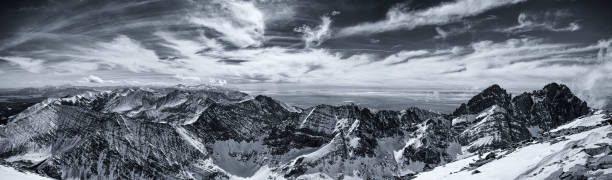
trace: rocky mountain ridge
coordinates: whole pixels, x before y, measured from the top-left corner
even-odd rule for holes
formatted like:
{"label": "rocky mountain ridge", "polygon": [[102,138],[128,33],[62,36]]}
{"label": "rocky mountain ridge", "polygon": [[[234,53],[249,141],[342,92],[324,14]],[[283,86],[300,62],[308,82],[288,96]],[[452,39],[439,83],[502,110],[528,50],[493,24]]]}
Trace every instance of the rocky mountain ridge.
{"label": "rocky mountain ridge", "polygon": [[152,179],[234,179],[239,178],[316,179],[326,178],[337,179],[361,178],[372,179],[411,178],[418,174],[478,153],[515,148],[522,142],[543,137],[549,131],[591,112],[586,104],[571,93],[566,86],[552,83],[539,90],[513,97],[497,85],[491,86],[469,100],[449,116],[414,108],[398,111],[374,111],[351,104],[338,106],[320,105],[304,109],[289,106],[266,96],[253,96],[228,89],[207,87],[139,88],[123,88],[107,91],[88,92],[80,95],[61,98],[51,98],[30,107],[9,119],[7,124],[0,128],[0,158],[2,163],[58,179],[92,179],[96,178],[129,179],[139,178]]}

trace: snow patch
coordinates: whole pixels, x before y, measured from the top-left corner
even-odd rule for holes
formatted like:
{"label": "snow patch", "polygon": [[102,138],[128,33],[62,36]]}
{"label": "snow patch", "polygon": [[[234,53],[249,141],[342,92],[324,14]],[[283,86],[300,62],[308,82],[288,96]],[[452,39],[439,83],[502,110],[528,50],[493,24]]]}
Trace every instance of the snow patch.
{"label": "snow patch", "polygon": [[599,110],[592,115],[590,116],[579,118],[567,124],[558,127],[552,130],[549,131],[551,132],[555,132],[566,129],[570,129],[580,127],[588,127],[595,126],[601,123],[607,119],[602,118],[606,115],[604,114],[602,110]]}
{"label": "snow patch", "polygon": [[252,176],[248,177],[243,177],[232,175],[231,174],[229,180],[254,180],[273,179],[271,178],[278,179],[285,179],[280,177],[282,176],[272,172],[272,169],[271,169],[266,165],[258,169]]}
{"label": "snow patch", "polygon": [[349,142],[349,145],[354,148],[357,148],[359,146],[359,142],[360,138],[358,137],[353,137],[355,138],[351,138]]}
{"label": "snow patch", "polygon": [[[311,153],[300,156],[300,157],[304,157],[304,161],[308,162],[317,160],[323,157],[331,152],[335,149],[336,145],[336,139],[341,138],[340,134],[337,134],[331,141],[319,149]],[[292,165],[296,162],[294,161],[293,160]]]}
{"label": "snow patch", "polygon": [[403,155],[405,148],[408,146],[404,147],[396,151],[393,151],[393,155],[396,162],[396,163],[400,164],[398,163],[402,162],[403,158]]}
{"label": "snow patch", "polygon": [[300,128],[304,128],[306,123],[308,119],[311,115],[316,109],[316,107],[313,107],[312,109],[304,119],[301,123],[299,127]]}
{"label": "snow patch", "polygon": [[334,178],[333,178],[328,175],[324,173],[314,173],[310,174],[302,175],[296,178],[298,180],[334,180]]}
{"label": "snow patch", "polygon": [[52,180],[51,178],[43,177],[42,176],[27,172],[22,172],[15,169],[11,167],[0,165],[0,179],[25,180]]}
{"label": "snow patch", "polygon": [[463,115],[453,119],[452,122],[452,126],[454,126],[458,124],[465,123],[469,123],[473,122],[476,118],[476,117],[477,116],[469,114],[471,115]]}
{"label": "snow patch", "polygon": [[347,118],[342,118],[338,120],[337,119],[334,130],[331,132],[339,132],[341,130],[346,129],[344,128],[348,127],[348,123],[349,123]]}
{"label": "snow patch", "polygon": [[29,162],[33,164],[36,164],[45,160],[51,157],[52,156],[51,151],[51,146],[42,148],[38,151],[26,152],[28,153],[12,156],[6,159],[4,159],[8,162],[14,162],[18,161]]}
{"label": "snow patch", "polygon": [[609,143],[609,138],[604,137],[612,130],[612,126],[605,126],[569,136],[565,136],[566,139],[553,144],[546,142],[534,144],[517,149],[513,152],[501,158],[483,165],[476,169],[481,172],[473,175],[471,171],[461,169],[467,166],[477,158],[474,156],[437,167],[431,171],[420,173],[415,179],[419,180],[426,179],[457,179],[455,180],[484,179],[511,180],[516,179],[544,179],[560,169],[566,170],[576,164],[584,164],[582,148],[571,148],[576,145],[586,147],[600,143]]}
{"label": "snow patch", "polygon": [[477,119],[481,119],[497,113],[506,113],[506,110],[503,108],[498,106],[498,105],[494,105],[489,108],[485,110],[484,110],[480,113],[479,114],[476,118]]}
{"label": "snow patch", "polygon": [[197,110],[193,116],[183,123],[183,125],[187,125],[192,124],[198,120],[201,115],[208,107],[205,108]]}
{"label": "snow patch", "polygon": [[203,154],[207,154],[206,147],[202,143],[191,136],[189,132],[182,127],[180,126],[175,126],[176,131],[181,137],[184,140]]}
{"label": "snow patch", "polygon": [[492,136],[484,136],[486,137],[482,137],[476,140],[469,145],[471,147],[479,147],[491,144],[492,143],[493,143],[496,138]]}
{"label": "snow patch", "polygon": [[351,126],[348,131],[349,133],[352,132],[359,126],[360,120],[355,120]]}

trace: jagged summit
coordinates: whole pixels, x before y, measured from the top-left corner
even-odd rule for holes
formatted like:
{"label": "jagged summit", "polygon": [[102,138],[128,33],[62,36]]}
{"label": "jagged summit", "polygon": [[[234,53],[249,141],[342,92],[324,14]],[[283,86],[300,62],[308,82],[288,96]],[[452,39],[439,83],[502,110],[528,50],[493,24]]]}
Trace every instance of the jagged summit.
{"label": "jagged summit", "polygon": [[560,84],[553,82],[544,86],[543,91],[548,92],[560,92],[571,93],[571,91],[567,86],[563,84]]}
{"label": "jagged summit", "polygon": [[588,113],[589,109],[586,103],[577,97],[563,84],[552,83],[546,85],[540,90],[536,90],[530,93],[524,93],[514,98],[498,85],[494,85],[484,90],[469,100],[467,104],[463,104],[452,114],[456,117],[452,120],[455,125],[454,129],[460,131],[460,138],[462,145],[467,146],[469,151],[479,151],[484,149],[509,147],[514,143],[539,136],[543,132],[572,120]]}
{"label": "jagged summit", "polygon": [[569,88],[562,84],[552,83],[547,85],[541,90],[537,90],[530,93],[524,93],[512,99],[512,101],[514,112],[517,117],[526,121],[525,126],[547,130],[588,113],[590,108],[588,107],[586,102],[583,101],[573,94]]}
{"label": "jagged summit", "polygon": [[465,104],[463,104],[452,114],[456,116],[464,114],[469,114],[476,113],[480,112],[493,105],[499,105],[500,107],[507,108],[510,103],[511,95],[507,93],[505,89],[501,88],[498,84],[494,84],[473,97]]}
{"label": "jagged summit", "polygon": [[[73,178],[150,179],[160,178],[177,179],[225,179],[251,177],[290,179],[339,179],[343,178],[378,179],[410,178],[424,171],[435,170],[443,165],[482,153],[520,148],[521,144],[532,139],[541,139],[551,134],[582,132],[601,126],[605,115],[593,112],[564,85],[550,84],[541,89],[513,97],[497,84],[487,88],[457,109],[452,115],[444,115],[412,107],[401,111],[382,110],[374,111],[351,104],[334,106],[323,104],[304,109],[296,108],[267,96],[259,95],[254,97],[247,94],[222,88],[181,87],[147,88],[121,88],[113,90],[93,91],[74,96],[48,99],[32,106],[12,118],[8,124],[0,127],[0,163],[61,179]],[[577,121],[580,126],[571,123],[577,117],[587,118]]]}

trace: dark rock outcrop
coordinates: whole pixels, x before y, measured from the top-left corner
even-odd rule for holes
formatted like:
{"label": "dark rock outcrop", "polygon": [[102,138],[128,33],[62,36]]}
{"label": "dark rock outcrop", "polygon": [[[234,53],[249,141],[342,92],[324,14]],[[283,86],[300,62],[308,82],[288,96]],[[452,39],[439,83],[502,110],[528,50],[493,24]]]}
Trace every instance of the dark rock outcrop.
{"label": "dark rock outcrop", "polygon": [[542,90],[533,91],[532,93],[524,93],[512,99],[514,118],[519,120],[524,121],[526,127],[536,127],[544,130],[548,130],[554,127],[564,124],[569,121],[586,114],[589,112],[589,108],[586,103],[574,95],[567,86],[554,83],[546,85]]}
{"label": "dark rock outcrop", "polygon": [[413,142],[403,149],[402,157],[406,160],[404,165],[410,165],[410,163],[425,163],[423,170],[428,170],[440,165],[454,160],[456,155],[461,152],[461,148],[458,142],[456,133],[451,130],[451,122],[441,117],[439,118],[433,118],[426,121],[419,125],[418,130],[413,134],[416,138]]}
{"label": "dark rock outcrop", "polygon": [[461,104],[460,107],[453,112],[453,115],[457,116],[467,114],[473,114],[478,113],[494,105],[497,105],[503,108],[508,109],[511,99],[511,95],[507,93],[505,89],[502,89],[498,84],[494,84],[473,97],[466,103]]}

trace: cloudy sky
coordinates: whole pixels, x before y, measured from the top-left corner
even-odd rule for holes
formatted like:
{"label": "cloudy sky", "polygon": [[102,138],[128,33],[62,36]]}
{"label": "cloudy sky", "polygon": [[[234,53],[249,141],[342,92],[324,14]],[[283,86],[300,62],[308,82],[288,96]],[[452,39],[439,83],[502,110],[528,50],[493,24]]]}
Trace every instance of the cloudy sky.
{"label": "cloudy sky", "polygon": [[419,88],[479,88],[496,83],[508,88],[536,89],[549,82],[560,82],[593,94],[607,93],[612,85],[612,44],[612,5],[606,0],[381,0],[251,0],[150,0],[146,1],[52,0],[21,0],[1,3],[0,22],[0,88],[72,84],[97,86],[112,85],[171,84],[225,84],[235,86],[269,85],[301,87],[335,86],[354,87]]}

